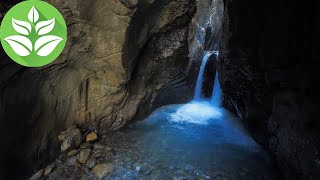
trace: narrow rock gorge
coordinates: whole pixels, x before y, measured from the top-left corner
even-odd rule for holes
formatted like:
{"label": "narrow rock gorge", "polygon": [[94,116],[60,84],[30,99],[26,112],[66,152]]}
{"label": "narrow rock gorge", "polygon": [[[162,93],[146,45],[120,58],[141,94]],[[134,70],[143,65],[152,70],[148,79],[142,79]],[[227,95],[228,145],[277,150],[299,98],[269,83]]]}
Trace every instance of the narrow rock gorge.
{"label": "narrow rock gorge", "polygon": [[319,155],[320,142],[319,135],[320,124],[316,115],[319,106],[318,97],[319,82],[316,75],[317,69],[316,65],[319,58],[317,51],[319,47],[316,43],[319,38],[319,26],[317,22],[319,18],[319,9],[315,2],[309,3],[289,2],[254,2],[249,0],[241,1],[233,1],[225,0],[225,19],[223,25],[223,33],[220,45],[221,60],[219,64],[220,81],[224,94],[224,105],[234,110],[243,120],[246,126],[257,141],[265,146],[276,159],[285,179],[318,179],[320,170]]}
{"label": "narrow rock gorge", "polygon": [[[317,119],[316,112],[318,105],[318,82],[316,78],[316,61],[320,58],[317,51],[319,8],[315,2],[260,2],[248,0],[96,0],[90,1],[68,0],[47,0],[61,12],[66,21],[68,29],[67,44],[62,54],[51,64],[38,68],[27,68],[12,62],[1,47],[0,54],[0,134],[3,140],[0,154],[1,164],[0,179],[89,179],[260,179],[320,179],[320,123]],[[8,10],[20,1],[0,1],[0,21]],[[198,99],[194,99],[196,83],[201,83]],[[215,93],[221,95],[222,105],[212,97]],[[211,54],[205,65],[203,61],[206,54]],[[198,73],[203,65],[203,75]]]}

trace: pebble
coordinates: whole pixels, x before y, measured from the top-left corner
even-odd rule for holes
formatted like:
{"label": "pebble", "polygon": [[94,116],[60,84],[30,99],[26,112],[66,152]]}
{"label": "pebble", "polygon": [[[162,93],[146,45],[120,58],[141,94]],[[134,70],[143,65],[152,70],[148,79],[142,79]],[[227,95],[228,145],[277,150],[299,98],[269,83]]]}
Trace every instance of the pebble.
{"label": "pebble", "polygon": [[90,158],[88,161],[87,159],[86,166],[91,169],[92,168],[96,165],[96,158]]}
{"label": "pebble", "polygon": [[67,153],[67,154],[69,157],[77,155],[78,151],[79,150],[72,150]]}
{"label": "pebble", "polygon": [[70,166],[72,165],[76,165],[75,164],[77,160],[78,159],[74,156],[72,157],[71,157],[66,160],[66,164]]}
{"label": "pebble", "polygon": [[86,137],[86,140],[87,142],[91,142],[97,140],[98,136],[97,138],[97,133],[93,132],[89,133]]}
{"label": "pebble", "polygon": [[83,164],[86,163],[90,155],[92,150],[90,149],[85,149],[81,150],[78,156],[78,158],[79,162]]}
{"label": "pebble", "polygon": [[105,146],[97,143],[95,145],[94,143],[94,147],[95,151],[97,149],[102,149],[107,148]]}
{"label": "pebble", "polygon": [[45,176],[51,173],[54,168],[55,168],[55,164],[51,164],[47,166],[44,171],[44,176]]}
{"label": "pebble", "polygon": [[102,163],[104,164],[99,164],[93,167],[92,172],[94,174],[100,179],[101,179],[106,176],[111,172],[113,171],[114,167],[112,163]]}

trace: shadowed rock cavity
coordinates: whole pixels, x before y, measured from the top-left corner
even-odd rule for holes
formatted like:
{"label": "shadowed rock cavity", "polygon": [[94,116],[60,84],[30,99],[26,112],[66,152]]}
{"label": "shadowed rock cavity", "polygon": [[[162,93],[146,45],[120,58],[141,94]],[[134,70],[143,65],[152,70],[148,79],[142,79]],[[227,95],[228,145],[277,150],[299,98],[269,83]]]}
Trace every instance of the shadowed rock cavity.
{"label": "shadowed rock cavity", "polygon": [[319,106],[319,82],[317,74],[319,55],[318,50],[319,32],[319,6],[314,2],[306,3],[292,2],[254,1],[224,0],[225,8],[225,17],[223,25],[223,32],[221,41],[221,58],[218,63],[220,82],[224,95],[225,106],[236,111],[256,139],[266,147],[275,157],[285,179],[320,179],[320,174],[319,154],[320,146],[319,136],[320,124],[316,113]]}
{"label": "shadowed rock cavity", "polygon": [[[188,44],[189,24],[196,11],[196,0],[167,0],[163,1],[141,0],[104,0],[84,1],[72,0],[68,1],[56,0],[47,1],[54,5],[62,13],[66,20],[68,28],[68,41],[65,49],[58,59],[48,66],[37,68],[26,68],[13,63],[1,49],[0,74],[0,117],[1,125],[0,130],[5,146],[1,148],[1,161],[6,167],[1,175],[5,178],[21,174],[24,170],[28,171],[42,167],[48,160],[52,160],[59,151],[57,136],[59,132],[73,125],[92,130],[98,129],[100,135],[118,129],[133,119],[138,120],[150,113],[153,109],[166,104],[187,102],[193,95],[194,77],[185,72],[189,62],[188,53]],[[5,4],[7,10],[15,3]]]}
{"label": "shadowed rock cavity", "polygon": [[[72,0],[68,1],[50,0],[49,2],[59,9],[65,18],[68,26],[68,42],[63,54],[52,64],[41,68],[24,68],[10,61],[3,51],[0,52],[0,131],[3,145],[0,149],[1,164],[6,168],[1,168],[0,179],[11,179],[26,171],[41,168],[60,151],[57,139],[58,133],[73,125],[92,130],[97,130],[102,134],[118,129],[132,120],[140,120],[156,108],[165,104],[186,102],[193,97],[193,88],[200,61],[194,61],[201,58],[206,50],[221,50],[217,66],[214,60],[210,60],[205,73],[205,84],[213,81],[211,74],[215,72],[215,65],[219,70],[220,82],[224,97],[224,106],[238,113],[253,136],[271,152],[277,161],[285,179],[319,179],[320,166],[319,147],[320,124],[316,115],[319,104],[317,69],[316,63],[319,59],[318,50],[319,32],[319,9],[315,2],[301,3],[292,3],[264,1],[236,0],[211,1],[218,4],[220,9],[214,12],[224,13],[223,24],[219,24],[222,16],[207,16],[212,7],[209,0],[198,1],[198,8],[195,0],[100,0],[86,1]],[[0,19],[15,2],[0,2]],[[203,92],[208,98],[210,90],[207,86]],[[205,24],[210,19],[212,27]],[[213,28],[222,26],[222,34],[219,28]]]}

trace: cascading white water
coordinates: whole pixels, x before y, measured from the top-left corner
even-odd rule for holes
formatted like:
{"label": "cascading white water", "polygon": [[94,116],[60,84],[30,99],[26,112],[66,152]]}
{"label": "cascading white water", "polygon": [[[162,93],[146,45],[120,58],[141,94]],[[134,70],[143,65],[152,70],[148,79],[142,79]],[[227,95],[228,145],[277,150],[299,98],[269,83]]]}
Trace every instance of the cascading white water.
{"label": "cascading white water", "polygon": [[215,106],[221,106],[221,91],[219,82],[218,71],[216,71],[216,76],[215,78],[213,91],[211,100],[211,104]]}
{"label": "cascading white water", "polygon": [[[217,107],[221,106],[221,90],[219,81],[218,68],[216,68],[216,73],[215,77],[214,86],[212,94],[211,103],[213,106],[217,106]],[[218,60],[219,56],[219,52],[217,51],[214,52],[214,53],[216,56],[216,60]]]}
{"label": "cascading white water", "polygon": [[212,53],[213,52],[205,52],[205,55],[204,55],[202,63],[200,69],[197,80],[196,85],[195,91],[194,100],[198,101],[201,100],[202,89],[203,83],[203,77],[205,68],[208,60]]}

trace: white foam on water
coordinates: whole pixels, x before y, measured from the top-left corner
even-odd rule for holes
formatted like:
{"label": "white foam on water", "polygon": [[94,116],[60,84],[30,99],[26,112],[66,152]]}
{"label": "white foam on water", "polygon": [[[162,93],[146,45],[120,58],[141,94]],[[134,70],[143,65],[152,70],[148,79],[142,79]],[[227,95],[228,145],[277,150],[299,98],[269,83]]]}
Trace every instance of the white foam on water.
{"label": "white foam on water", "polygon": [[221,110],[217,107],[212,106],[209,102],[203,101],[193,101],[178,108],[176,112],[171,114],[169,118],[169,120],[177,123],[190,123],[202,125],[208,125],[210,120],[215,119],[219,119],[223,115]]}

